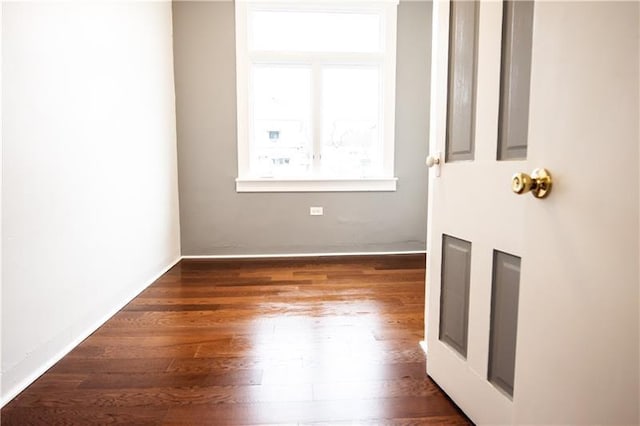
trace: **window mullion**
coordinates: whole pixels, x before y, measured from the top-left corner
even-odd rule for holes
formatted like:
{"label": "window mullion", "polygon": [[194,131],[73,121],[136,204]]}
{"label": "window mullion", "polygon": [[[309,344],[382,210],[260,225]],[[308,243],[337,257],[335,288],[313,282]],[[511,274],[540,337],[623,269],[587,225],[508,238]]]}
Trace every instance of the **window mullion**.
{"label": "window mullion", "polygon": [[313,162],[312,172],[315,177],[321,174],[321,167],[322,145],[321,141],[322,135],[322,69],[321,64],[317,61],[312,61],[312,103],[311,107],[312,113],[312,121],[313,131],[312,140]]}

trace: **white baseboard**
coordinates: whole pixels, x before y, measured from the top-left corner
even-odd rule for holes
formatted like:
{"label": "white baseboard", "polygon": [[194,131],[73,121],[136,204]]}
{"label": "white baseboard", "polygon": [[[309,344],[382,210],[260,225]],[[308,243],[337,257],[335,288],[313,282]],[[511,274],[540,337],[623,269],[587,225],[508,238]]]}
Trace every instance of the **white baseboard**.
{"label": "white baseboard", "polygon": [[[170,263],[158,273],[128,294],[121,300],[118,301],[111,310],[97,320],[92,322],[90,326],[86,327],[61,349],[57,350],[53,355],[47,357],[45,361],[38,362],[34,357],[34,353],[29,354],[24,360],[15,367],[8,371],[4,372],[3,383],[7,383],[7,376],[16,375],[20,375],[11,371],[20,370],[21,364],[28,364],[24,367],[31,367],[32,372],[12,385],[8,391],[1,396],[0,403],[0,408],[3,407],[53,366],[118,312],[132,300],[159,278],[167,272],[181,260],[181,255]],[[48,346],[55,346],[58,339],[53,340],[45,344],[45,348]],[[63,340],[66,335],[62,335],[59,339]],[[44,348],[39,348],[39,352],[47,352],[41,350]]]}
{"label": "white baseboard", "polygon": [[428,352],[428,345],[426,340],[422,340],[418,343],[425,354],[425,356]]}
{"label": "white baseboard", "polygon": [[281,258],[312,257],[325,257],[348,256],[368,256],[391,255],[426,254],[426,250],[415,250],[411,251],[395,251],[373,252],[351,252],[311,253],[294,253],[272,254],[249,254],[227,255],[188,255],[182,256],[182,259],[191,260],[195,260],[200,259],[205,260],[209,259],[213,260],[220,259],[258,259]]}

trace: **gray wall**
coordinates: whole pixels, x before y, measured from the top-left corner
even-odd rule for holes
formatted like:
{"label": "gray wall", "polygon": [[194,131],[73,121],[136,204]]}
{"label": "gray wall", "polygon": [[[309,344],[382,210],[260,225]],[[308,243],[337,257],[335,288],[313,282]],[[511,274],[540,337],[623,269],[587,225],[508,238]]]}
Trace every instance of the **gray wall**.
{"label": "gray wall", "polygon": [[[215,255],[424,250],[427,218],[427,170],[423,162],[428,151],[431,2],[401,2],[398,12],[397,86],[395,174],[399,178],[397,192],[351,193],[235,193],[235,180],[237,176],[234,7],[232,2],[194,2],[173,2],[174,48],[177,118],[182,255]],[[324,206],[324,216],[309,216],[309,206]]]}

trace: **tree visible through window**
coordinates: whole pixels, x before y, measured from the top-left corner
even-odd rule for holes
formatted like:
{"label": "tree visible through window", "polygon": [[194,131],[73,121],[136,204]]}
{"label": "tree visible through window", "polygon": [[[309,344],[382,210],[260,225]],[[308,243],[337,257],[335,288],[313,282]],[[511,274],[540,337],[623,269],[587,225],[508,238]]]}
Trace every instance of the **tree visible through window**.
{"label": "tree visible through window", "polygon": [[328,181],[387,180],[395,182],[393,175],[396,1],[360,2],[311,2],[299,1],[274,4],[236,0],[239,177],[237,189],[242,190],[243,182],[279,181],[278,189],[287,190],[282,181]]}

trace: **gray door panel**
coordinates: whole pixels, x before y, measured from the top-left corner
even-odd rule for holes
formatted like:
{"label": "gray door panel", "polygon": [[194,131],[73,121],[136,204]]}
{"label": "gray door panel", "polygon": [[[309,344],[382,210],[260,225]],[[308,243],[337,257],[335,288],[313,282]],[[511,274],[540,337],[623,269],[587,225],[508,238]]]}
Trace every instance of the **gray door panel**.
{"label": "gray door panel", "polygon": [[449,49],[448,100],[447,112],[446,161],[450,162],[454,161],[473,160],[474,156],[475,100],[476,75],[477,37],[478,2],[472,1],[455,1],[451,3],[450,18]]}
{"label": "gray door panel", "polygon": [[503,5],[503,29],[500,100],[498,148],[497,160],[521,160],[527,158],[527,144],[529,104],[533,17],[533,1],[506,1]]}
{"label": "gray door panel", "polygon": [[511,396],[513,395],[518,309],[521,258],[498,251],[494,251],[491,312],[490,338],[488,380]]}
{"label": "gray door panel", "polygon": [[469,302],[470,269],[471,261],[471,243],[443,234],[442,245],[442,270],[440,320],[440,328],[439,339],[449,345],[466,358],[467,348]]}

